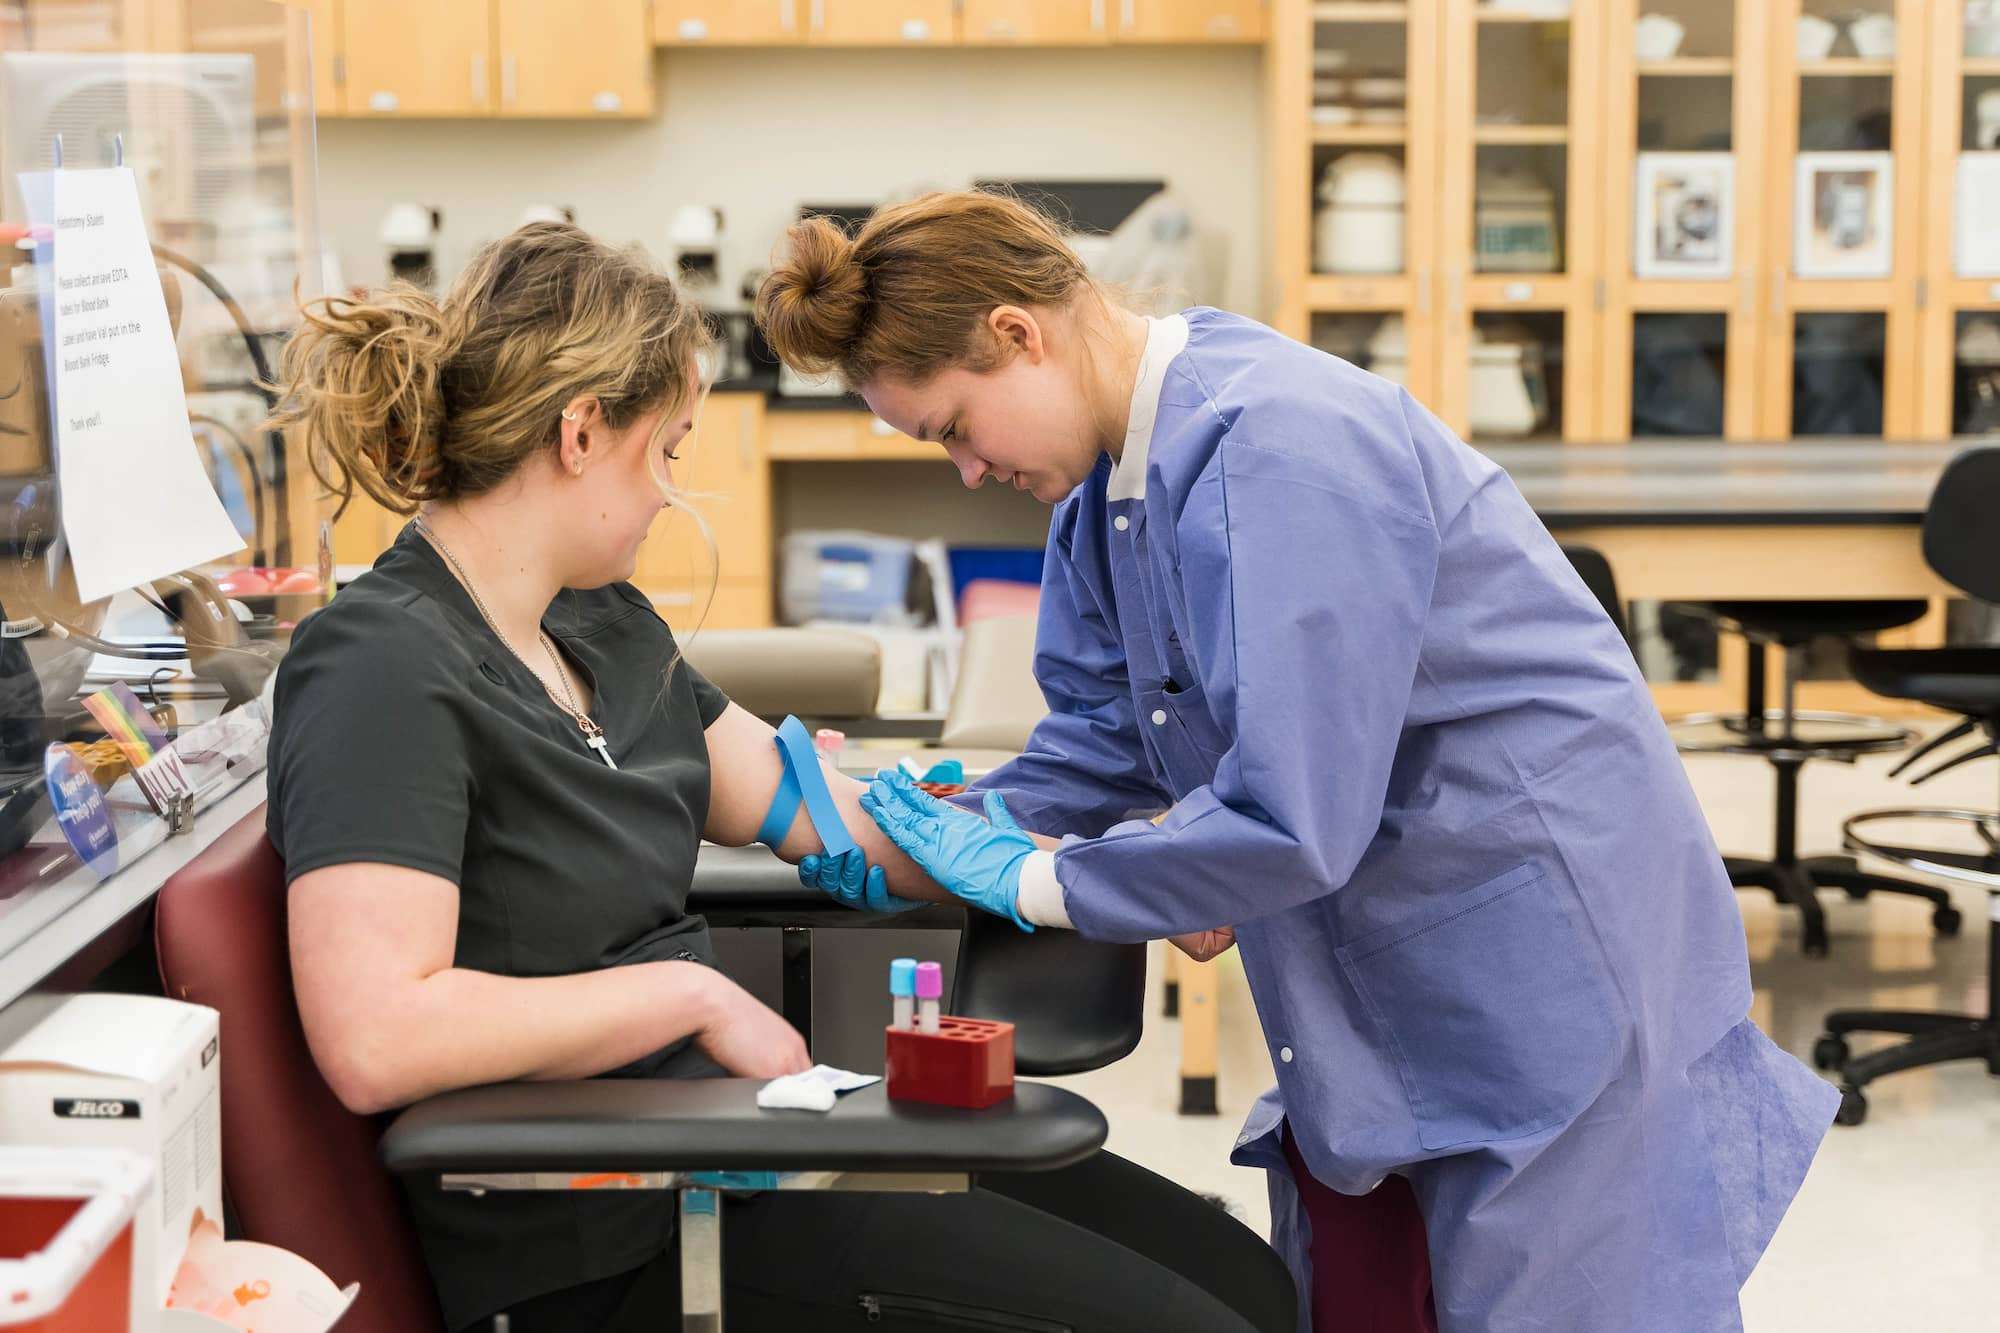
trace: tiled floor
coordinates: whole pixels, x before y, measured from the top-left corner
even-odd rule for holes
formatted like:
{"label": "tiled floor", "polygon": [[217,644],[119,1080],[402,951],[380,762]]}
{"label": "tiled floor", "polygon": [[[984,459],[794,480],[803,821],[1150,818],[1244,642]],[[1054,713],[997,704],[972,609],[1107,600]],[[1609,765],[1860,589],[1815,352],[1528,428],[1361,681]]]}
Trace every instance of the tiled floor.
{"label": "tiled floor", "polygon": [[[1862,1127],[1832,1129],[1803,1190],[1743,1296],[1746,1327],[1753,1333],[1949,1333],[2000,1328],[1993,1281],[2000,1272],[2000,1084],[1975,1063],[1895,1075],[1870,1088],[1870,1118]],[[1957,903],[1966,920],[1959,939],[1934,941],[1926,905],[1907,899],[1854,903],[1837,893],[1824,896],[1834,939],[1830,958],[1802,958],[1795,913],[1780,913],[1763,893],[1741,893],[1756,992],[1754,1018],[1786,1048],[1806,1059],[1825,1011],[1838,1007],[1983,1008],[1988,908],[1983,894],[1960,889]],[[1156,1020],[1136,1054],[1108,1070],[1067,1081],[1102,1105],[1111,1122],[1111,1148],[1194,1188],[1223,1196],[1250,1225],[1263,1230],[1268,1218],[1262,1174],[1231,1167],[1226,1160],[1241,1117],[1272,1078],[1242,974],[1233,954],[1223,961],[1220,1117],[1186,1119],[1175,1114],[1179,1024]],[[1893,759],[1855,765],[1815,764],[1805,772],[1800,843],[1808,853],[1836,848],[1840,818],[1858,809],[1911,803],[1992,808],[2000,788],[1995,762],[1970,765],[1915,792],[1885,774]],[[1770,771],[1753,759],[1706,757],[1690,760],[1690,771],[1723,848],[1748,854],[1769,852]]]}

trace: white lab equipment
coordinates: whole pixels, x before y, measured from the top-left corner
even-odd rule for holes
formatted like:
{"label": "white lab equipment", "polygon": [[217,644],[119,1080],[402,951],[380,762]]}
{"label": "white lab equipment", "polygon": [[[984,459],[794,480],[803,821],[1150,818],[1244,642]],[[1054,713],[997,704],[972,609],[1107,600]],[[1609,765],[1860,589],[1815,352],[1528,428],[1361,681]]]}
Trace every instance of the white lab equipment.
{"label": "white lab equipment", "polygon": [[1129,294],[1137,304],[1153,314],[1171,313],[1192,306],[1220,303],[1226,262],[1226,239],[1220,234],[1199,228],[1189,207],[1170,191],[1160,191],[1141,203],[1097,248],[1087,265],[1097,278]]}
{"label": "white lab equipment", "polygon": [[1407,188],[1403,164],[1388,153],[1359,152],[1346,154],[1327,165],[1318,192],[1322,206],[1316,222],[1315,267],[1325,273],[1378,274],[1401,273],[1405,265],[1405,227]]}
{"label": "white lab equipment", "polygon": [[1669,15],[1649,13],[1641,16],[1635,26],[1635,47],[1638,60],[1649,62],[1658,62],[1672,59],[1679,51],[1686,34],[1685,25]]}
{"label": "white lab equipment", "polygon": [[1469,387],[1469,424],[1473,435],[1485,437],[1520,437],[1534,432],[1541,419],[1530,380],[1529,349],[1521,342],[1493,340],[1477,337],[1473,345]]}

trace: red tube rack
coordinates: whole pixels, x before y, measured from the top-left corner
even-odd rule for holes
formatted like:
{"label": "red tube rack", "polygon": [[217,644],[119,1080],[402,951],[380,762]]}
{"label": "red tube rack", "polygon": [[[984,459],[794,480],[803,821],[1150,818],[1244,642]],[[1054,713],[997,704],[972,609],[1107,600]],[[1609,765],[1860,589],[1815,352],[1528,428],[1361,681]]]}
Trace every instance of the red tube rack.
{"label": "red tube rack", "polygon": [[958,1017],[943,1017],[937,1034],[888,1027],[885,1069],[888,1099],[974,1109],[989,1107],[1014,1095],[1014,1024]]}

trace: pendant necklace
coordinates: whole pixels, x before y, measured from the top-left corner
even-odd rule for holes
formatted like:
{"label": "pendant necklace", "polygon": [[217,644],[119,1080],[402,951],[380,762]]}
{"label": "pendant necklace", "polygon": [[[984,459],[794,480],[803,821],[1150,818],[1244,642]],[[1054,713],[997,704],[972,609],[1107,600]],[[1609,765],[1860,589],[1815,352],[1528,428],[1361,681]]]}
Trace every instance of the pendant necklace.
{"label": "pendant necklace", "polygon": [[[594,750],[608,767],[616,769],[603,729],[578,705],[561,659],[547,633],[538,627],[538,637],[550,661],[562,691],[561,696],[545,681],[541,682],[550,700],[578,726],[587,745]],[[509,640],[485,605],[472,581],[456,557],[431,526],[426,516],[419,515],[416,521],[418,529],[446,560],[493,633],[524,667],[529,665],[526,658]]]}

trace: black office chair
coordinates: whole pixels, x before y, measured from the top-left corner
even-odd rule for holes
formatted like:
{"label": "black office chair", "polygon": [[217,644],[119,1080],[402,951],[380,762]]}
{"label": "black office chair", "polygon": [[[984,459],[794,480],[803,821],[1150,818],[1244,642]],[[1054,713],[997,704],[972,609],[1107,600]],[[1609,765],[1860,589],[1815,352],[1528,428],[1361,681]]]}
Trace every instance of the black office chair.
{"label": "black office chair", "polygon": [[[1963,923],[1948,894],[1934,887],[1864,870],[1847,854],[1801,856],[1797,849],[1798,792],[1802,767],[1813,759],[1855,763],[1861,756],[1903,749],[1915,739],[1915,731],[1862,715],[1798,709],[1795,697],[1807,648],[1816,637],[1833,636],[1850,640],[1912,623],[1924,614],[1928,604],[1920,600],[1885,601],[1721,601],[1688,607],[1745,636],[1748,646],[1745,706],[1741,713],[1694,715],[1673,724],[1676,743],[1684,753],[1749,755],[1764,758],[1775,771],[1774,852],[1769,858],[1724,856],[1729,877],[1735,886],[1764,889],[1801,911],[1804,953],[1824,956],[1829,946],[1825,915],[1816,893],[1822,888],[1840,888],[1858,900],[1876,892],[1913,896],[1933,904],[1932,925],[1940,936],[1955,936]],[[1784,685],[1780,707],[1766,707],[1766,655],[1773,646],[1784,654]]]}
{"label": "black office chair", "polygon": [[[1868,1114],[1863,1088],[1873,1080],[1903,1070],[1967,1059],[1984,1060],[1990,1073],[2000,1077],[2000,812],[1945,808],[1901,808],[1858,813],[1842,825],[1846,847],[1949,881],[1980,886],[1992,897],[1987,999],[1985,1015],[1903,1011],[1845,1010],[1830,1013],[1813,1055],[1820,1068],[1840,1070],[1843,1096],[1838,1122],[1858,1126]],[[1904,760],[1898,771],[1975,732],[1981,737],[1960,753],[1934,764],[1911,780],[1914,787],[1963,764],[2000,753],[2000,646],[1856,651],[1852,660],[1855,677],[1878,694],[1917,701],[1960,714],[1963,719]],[[2000,447],[1988,446],[1963,451],[1940,476],[1923,524],[1923,552],[1933,571],[1971,596],[2000,603],[2000,539],[1995,536],[1995,515],[2000,513]],[[1971,831],[1975,851],[1915,845],[1891,837],[1896,825],[1950,826]],[[1853,1059],[1845,1037],[1854,1031],[1907,1035],[1911,1040]]]}

